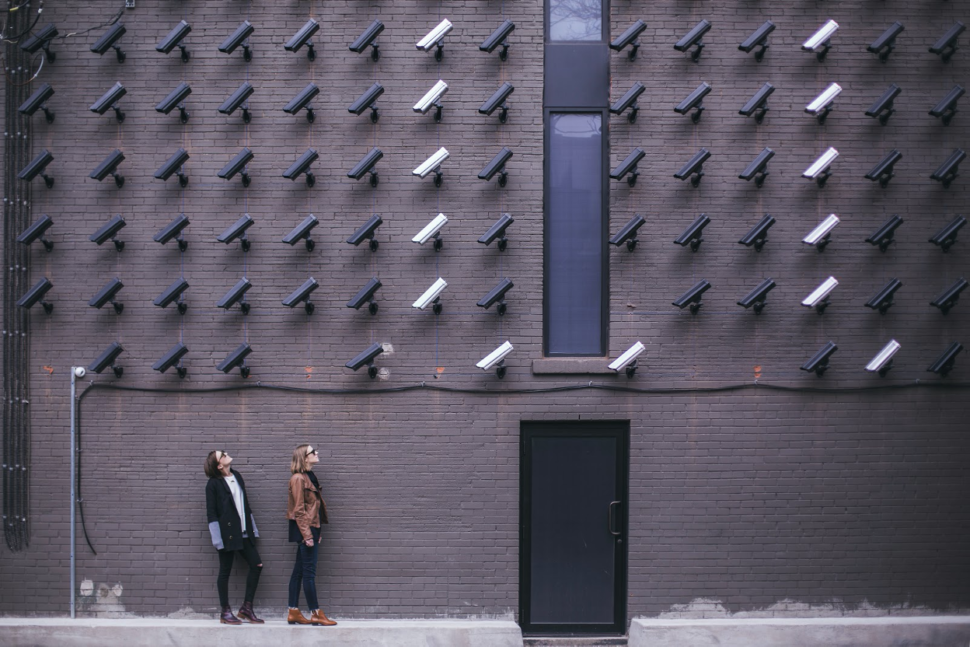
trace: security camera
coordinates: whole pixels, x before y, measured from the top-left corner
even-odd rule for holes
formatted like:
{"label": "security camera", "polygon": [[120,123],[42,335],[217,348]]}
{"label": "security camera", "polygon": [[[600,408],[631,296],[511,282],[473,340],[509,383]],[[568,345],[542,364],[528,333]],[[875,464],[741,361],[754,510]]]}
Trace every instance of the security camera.
{"label": "security camera", "polygon": [[375,292],[382,287],[382,282],[376,277],[372,277],[365,286],[358,291],[356,295],[347,302],[346,307],[358,310],[366,303],[368,304],[368,310],[371,315],[376,315],[378,311],[378,305],[374,299]]}
{"label": "security camera", "polygon": [[904,27],[901,22],[896,21],[888,28],[874,41],[867,47],[868,51],[878,55],[880,60],[884,62],[887,61],[890,54],[895,48],[895,41],[899,34],[904,31]]}
{"label": "security camera", "polygon": [[421,245],[434,238],[434,247],[436,251],[440,250],[443,244],[440,235],[440,229],[449,221],[443,213],[439,213],[416,235],[411,240]]}
{"label": "security camera", "polygon": [[696,252],[703,241],[702,235],[704,228],[712,221],[707,215],[702,213],[685,229],[683,233],[674,240],[675,243],[683,247],[690,245],[692,252]]}
{"label": "security camera", "polygon": [[248,378],[250,374],[250,368],[245,365],[245,359],[251,354],[252,350],[251,346],[246,343],[242,343],[221,362],[217,366],[217,370],[221,371],[226,374],[230,373],[233,369],[238,367],[242,378]]}
{"label": "security camera", "polygon": [[801,175],[805,178],[815,180],[820,188],[824,186],[831,174],[830,167],[839,154],[838,150],[833,147],[829,147],[826,151],[813,162]]}
{"label": "security camera", "polygon": [[893,166],[903,157],[898,150],[893,149],[869,172],[865,175],[866,179],[879,182],[880,186],[885,187],[894,176]]}
{"label": "security camera", "polygon": [[164,373],[170,368],[175,367],[178,375],[180,379],[185,377],[187,373],[187,369],[181,366],[181,360],[188,352],[188,348],[181,341],[172,348],[159,360],[153,364],[152,369]]}
{"label": "security camera", "polygon": [[441,314],[442,309],[442,305],[440,301],[440,296],[443,291],[448,285],[444,279],[439,277],[411,306],[420,310],[426,309],[428,305],[433,304],[433,311],[435,315]]}
{"label": "security camera", "polygon": [[767,294],[777,285],[772,278],[766,279],[740,300],[736,303],[746,309],[753,307],[755,314],[759,315],[766,305],[766,300]]}
{"label": "security camera", "polygon": [[705,45],[701,41],[702,37],[711,29],[711,23],[705,19],[701,21],[673,46],[678,51],[685,52],[696,45],[696,49],[691,53],[691,57],[694,62],[698,62],[702,51]]}
{"label": "security camera", "polygon": [[504,187],[507,183],[508,174],[505,168],[506,162],[513,156],[513,152],[507,147],[503,147],[499,153],[486,165],[478,175],[478,178],[488,182],[497,172],[499,175],[498,185]]}
{"label": "security camera", "polygon": [[611,105],[610,112],[614,114],[620,115],[629,108],[631,113],[627,116],[630,123],[634,123],[638,115],[639,109],[637,101],[640,95],[645,91],[645,87],[641,83],[637,82],[619,99]]}
{"label": "security camera", "polygon": [[823,314],[829,303],[828,297],[839,283],[835,277],[830,276],[801,301],[801,305],[807,307],[815,309],[819,315]]}
{"label": "security camera", "polygon": [[369,347],[345,364],[346,367],[354,371],[358,370],[365,365],[368,367],[368,374],[371,379],[377,376],[378,371],[374,363],[375,358],[384,352],[382,344],[378,342],[374,342]]}
{"label": "security camera", "polygon": [[611,171],[610,176],[611,179],[621,180],[629,174],[627,181],[630,187],[634,186],[639,175],[638,164],[645,156],[645,152],[642,148],[636,147],[618,166]]}
{"label": "security camera", "polygon": [[39,175],[43,178],[47,188],[52,188],[55,182],[54,178],[48,175],[44,172],[47,166],[55,157],[46,149],[40,153],[23,169],[18,174],[18,178],[29,182]]}
{"label": "security camera", "polygon": [[958,175],[959,164],[966,158],[966,153],[961,149],[956,149],[930,177],[934,180],[942,182],[944,188],[948,188],[952,182]]}
{"label": "security camera", "polygon": [[703,293],[711,288],[711,284],[705,280],[701,280],[686,292],[673,302],[673,305],[681,309],[688,306],[692,315],[696,315],[699,310],[703,305],[701,301]]}
{"label": "security camera", "polygon": [[106,304],[110,302],[116,314],[121,314],[124,309],[124,305],[116,300],[117,294],[124,286],[121,280],[116,277],[104,285],[89,302],[89,306],[100,309]]}
{"label": "security camera", "polygon": [[838,346],[834,342],[829,341],[811,358],[799,368],[802,370],[816,373],[817,377],[822,377],[829,367],[829,358],[838,350]]}
{"label": "security camera", "polygon": [[480,50],[491,54],[501,43],[502,49],[499,54],[500,60],[504,61],[507,60],[509,47],[508,38],[511,33],[515,29],[515,25],[511,20],[505,19],[490,35],[479,47]]}
{"label": "security camera", "polygon": [[309,277],[305,282],[282,301],[283,305],[290,308],[295,308],[300,302],[304,303],[305,312],[309,315],[313,313],[314,309],[314,305],[310,300],[310,294],[319,287],[318,283],[313,277]]}
{"label": "security camera", "polygon": [[284,50],[292,52],[296,52],[305,45],[308,47],[307,58],[311,61],[315,60],[315,53],[313,43],[309,41],[315,33],[319,30],[320,26],[316,20],[310,18],[284,45]]}
{"label": "security camera", "polygon": [[479,107],[479,113],[489,116],[498,108],[501,107],[501,111],[499,117],[499,122],[503,124],[507,122],[508,114],[507,98],[514,92],[514,87],[510,82],[505,82]]}
{"label": "security camera", "polygon": [[93,104],[88,108],[93,112],[102,115],[110,109],[114,109],[116,116],[116,120],[120,123],[124,122],[125,117],[125,113],[117,106],[117,102],[126,95],[127,90],[120,82],[116,82],[116,84],[107,91]]}
{"label": "security camera", "polygon": [[927,372],[937,373],[942,377],[946,377],[954,365],[956,356],[963,350],[963,345],[957,342],[953,342],[934,363],[929,366]]}
{"label": "security camera", "polygon": [[17,237],[17,241],[25,245],[30,245],[36,240],[40,240],[48,252],[52,251],[55,244],[44,237],[45,232],[53,225],[53,220],[45,213],[33,223]]}
{"label": "security camera", "polygon": [[244,214],[232,225],[221,233],[217,238],[218,241],[228,245],[236,239],[241,237],[242,248],[244,252],[248,252],[250,248],[251,244],[247,239],[245,235],[246,232],[255,222],[249,214]]}
{"label": "security camera", "polygon": [[835,98],[840,94],[842,90],[841,86],[836,83],[831,83],[825,90],[806,106],[805,112],[816,116],[819,124],[823,124],[831,111]]}
{"label": "security camera", "polygon": [[46,102],[56,93],[50,85],[51,84],[44,83],[18,108],[18,112],[27,116],[31,116],[39,109],[44,112],[47,123],[53,123],[55,118],[55,113],[47,108]]}
{"label": "security camera", "polygon": [[637,370],[638,366],[637,358],[645,351],[645,345],[638,341],[618,357],[618,358],[608,365],[608,368],[618,373],[624,369],[628,378],[632,378]]}
{"label": "security camera", "polygon": [[816,247],[821,253],[829,243],[832,230],[839,224],[840,220],[838,216],[833,213],[828,216],[818,225],[803,238],[802,242],[807,245]]}
{"label": "security camera", "polygon": [[379,183],[378,173],[374,168],[378,162],[383,158],[383,152],[377,148],[372,148],[347,174],[348,177],[358,181],[366,174],[370,173],[370,185],[375,188]]}
{"label": "security camera", "polygon": [[747,234],[737,242],[748,247],[754,246],[755,250],[759,253],[767,241],[768,230],[775,224],[776,220],[772,215],[766,214]]}
{"label": "security camera", "polygon": [[609,243],[615,246],[621,246],[625,241],[628,251],[632,252],[635,248],[638,242],[637,232],[646,222],[644,218],[638,214],[635,214],[616,234],[609,239]]}
{"label": "security camera", "polygon": [[902,346],[894,339],[889,341],[866,366],[865,370],[869,372],[877,372],[883,378],[893,366],[892,358]]}
{"label": "security camera", "polygon": [[247,63],[252,60],[252,52],[249,43],[245,41],[254,31],[253,25],[248,21],[244,21],[229,37],[227,37],[219,47],[219,51],[228,54],[232,54],[241,44],[244,50],[244,59]]}
{"label": "security camera", "polygon": [[704,174],[703,169],[703,165],[712,154],[705,148],[701,148],[678,172],[674,174],[674,177],[683,181],[689,177],[693,187],[698,186]]}
{"label": "security camera", "polygon": [[[164,308],[176,301],[188,289],[189,285],[185,278],[180,278],[172,284],[160,295],[153,302],[155,306]],[[177,309],[180,315],[184,315],[187,310],[187,305],[184,301],[177,303]]]}
{"label": "security camera", "polygon": [[743,180],[750,181],[754,179],[757,187],[761,187],[764,183],[766,177],[769,173],[767,169],[768,162],[774,157],[775,153],[772,149],[766,147],[744,170],[738,177]]}
{"label": "security camera", "polygon": [[880,251],[887,252],[889,245],[893,243],[895,230],[903,223],[903,219],[897,215],[893,215],[888,221],[881,226],[871,235],[865,241],[871,244],[879,246]]}
{"label": "security camera", "polygon": [[125,52],[116,43],[126,32],[125,26],[121,23],[115,23],[91,46],[90,51],[103,56],[109,49],[114,48],[116,52],[117,63],[124,63],[126,56]]}
{"label": "security camera", "polygon": [[306,177],[305,181],[308,187],[314,186],[315,182],[315,177],[310,168],[313,162],[317,160],[319,155],[316,150],[309,148],[295,161],[290,166],[287,170],[282,173],[283,177],[294,181],[301,175],[305,173]]}
{"label": "security camera", "polygon": [[945,126],[950,124],[957,111],[957,102],[965,93],[965,89],[957,84],[948,94],[929,111],[929,114],[934,117],[941,118],[942,122]]}
{"label": "security camera", "polygon": [[835,34],[839,27],[837,22],[830,19],[825,23],[808,39],[802,45],[802,50],[816,53],[816,57],[819,62],[823,61],[831,47],[830,39]]}
{"label": "security camera", "polygon": [[698,123],[701,117],[704,108],[702,104],[704,97],[712,91],[712,87],[706,82],[702,82],[697,88],[674,108],[674,111],[684,116],[693,109],[694,111],[691,115],[691,119],[693,123]]}
{"label": "security camera", "polygon": [[441,62],[443,55],[443,37],[453,29],[452,23],[448,19],[443,19],[440,23],[433,28],[429,33],[416,43],[416,48],[427,52],[436,47],[435,56],[435,60]]}
{"label": "security camera", "polygon": [[281,241],[294,247],[300,240],[305,240],[305,246],[307,251],[311,251],[315,248],[315,243],[310,237],[311,232],[319,223],[318,219],[312,214],[310,214],[294,228]]}
{"label": "security camera", "polygon": [[250,312],[250,305],[243,300],[246,293],[252,286],[250,281],[244,277],[237,282],[220,300],[217,304],[217,307],[227,310],[237,303],[240,303],[241,310],[244,316]]}
{"label": "security camera", "polygon": [[358,116],[362,114],[366,109],[371,109],[371,119],[372,123],[376,123],[379,118],[379,112],[376,103],[377,99],[384,93],[384,87],[379,83],[375,83],[350,105],[348,111]]}
{"label": "security camera", "polygon": [[187,248],[187,242],[182,238],[181,232],[191,223],[183,212],[177,216],[172,222],[167,225],[153,237],[153,240],[161,244],[165,244],[171,240],[176,239],[180,250],[184,252]]}
{"label": "security camera", "polygon": [[889,87],[866,112],[866,116],[877,118],[882,125],[886,125],[890,117],[895,113],[894,102],[895,98],[901,93],[901,88],[895,84],[891,84]]}
{"label": "security camera", "polygon": [[186,46],[180,42],[191,32],[191,26],[183,20],[169,32],[169,33],[156,47],[156,51],[160,52],[167,55],[177,46],[180,50],[181,54],[181,61],[186,64],[191,58]]}
{"label": "security camera", "polygon": [[372,47],[371,59],[376,62],[380,58],[379,47],[374,41],[383,31],[385,27],[383,23],[379,20],[374,20],[349,46],[350,51],[357,53],[362,53],[368,46]]}
{"label": "security camera", "polygon": [[968,281],[963,278],[959,278],[954,284],[942,292],[934,301],[930,302],[930,305],[939,309],[944,315],[948,314],[949,310],[956,305],[961,292],[968,287]]}
{"label": "security camera", "polygon": [[748,117],[754,114],[756,123],[761,124],[768,109],[767,102],[768,97],[774,92],[775,88],[769,83],[765,83],[742,107],[739,111],[739,114]]}
{"label": "security camera", "polygon": [[500,316],[504,315],[507,310],[507,306],[505,302],[505,295],[514,285],[512,281],[507,278],[503,278],[499,283],[477,302],[477,306],[486,309],[490,308],[493,304],[497,303],[497,311]]}
{"label": "security camera", "polygon": [[124,187],[125,179],[116,169],[125,158],[124,154],[120,150],[116,149],[106,157],[91,173],[89,177],[100,182],[106,177],[110,175],[114,178],[116,186],[119,188]]}
{"label": "security camera", "polygon": [[610,49],[617,51],[621,51],[631,45],[631,49],[628,55],[629,60],[635,60],[640,44],[637,39],[647,27],[643,20],[639,19],[609,44]]}
{"label": "security camera", "polygon": [[424,178],[433,171],[435,175],[435,186],[440,186],[442,182],[442,173],[440,169],[441,164],[449,158],[450,154],[445,147],[441,147],[426,160],[412,171],[412,174],[420,178]]}
{"label": "security camera", "polygon": [[934,45],[929,48],[930,53],[939,55],[942,59],[944,63],[948,62],[957,49],[957,40],[966,28],[962,22],[957,21]]}
{"label": "security camera", "polygon": [[436,110],[434,118],[436,122],[440,122],[442,117],[442,106],[440,102],[441,97],[448,91],[448,85],[443,80],[439,80],[413,107],[413,111],[418,113],[425,114],[434,106]]}
{"label": "security camera", "polygon": [[244,105],[247,99],[253,94],[254,90],[253,86],[249,82],[245,82],[222,103],[218,109],[219,113],[230,115],[239,107],[243,107],[243,117],[244,123],[250,123],[251,119],[251,115],[248,109],[248,106]]}
{"label": "security camera", "polygon": [[117,251],[122,251],[124,247],[124,242],[117,239],[117,233],[127,225],[122,215],[116,215],[94,233],[90,236],[89,240],[96,243],[99,246],[109,240],[112,240]]}
{"label": "security camera", "polygon": [[506,368],[504,364],[504,359],[513,351],[513,345],[508,341],[505,342],[477,363],[476,367],[480,368],[485,371],[489,370],[495,366],[497,375],[501,380],[506,375]]}
{"label": "security camera", "polygon": [[34,305],[39,302],[42,306],[46,314],[51,314],[54,307],[53,304],[49,303],[44,300],[44,296],[54,286],[48,278],[44,277],[29,290],[17,301],[17,305],[22,308],[29,309]]}
{"label": "security camera", "polygon": [[86,369],[83,367],[74,367],[73,371],[75,376],[78,378],[82,378],[85,377],[86,373]]}
{"label": "security camera", "polygon": [[295,116],[301,109],[306,108],[306,118],[309,123],[313,123],[315,118],[313,108],[309,104],[320,92],[319,88],[313,83],[310,83],[288,103],[283,108],[284,112]]}
{"label": "security camera", "polygon": [[251,183],[251,179],[245,167],[254,158],[254,154],[248,147],[244,147],[218,174],[219,177],[230,181],[236,174],[241,172],[242,182],[244,187],[248,187]]}
{"label": "security camera", "polygon": [[188,176],[182,172],[182,167],[189,158],[189,154],[183,148],[179,148],[154,174],[154,178],[166,181],[172,174],[177,174],[180,186],[184,187],[188,185]]}
{"label": "security camera", "polygon": [[54,24],[50,23],[39,31],[29,36],[20,44],[20,48],[30,54],[35,54],[38,50],[43,49],[48,63],[53,63],[56,58],[56,54],[50,50],[50,45],[53,38],[57,37],[59,33]]}
{"label": "security camera", "polygon": [[487,246],[493,241],[498,239],[497,245],[500,251],[506,251],[508,240],[505,234],[508,227],[514,222],[514,218],[508,213],[503,213],[499,218],[478,240],[478,242]]}
{"label": "security camera", "polygon": [[943,252],[948,252],[949,248],[956,242],[957,235],[960,229],[968,223],[965,217],[957,215],[956,218],[936,233],[930,240],[928,241],[941,248]]}
{"label": "security camera", "polygon": [[188,84],[183,82],[178,85],[168,96],[155,106],[156,111],[168,115],[174,108],[178,107],[180,115],[180,122],[184,124],[189,120],[189,114],[186,109],[184,101],[192,92],[191,88]]}
{"label": "security camera", "polygon": [[116,360],[124,350],[120,343],[114,342],[103,352],[88,366],[87,370],[99,374],[110,366],[116,378],[120,378],[123,374],[123,368],[115,364]]}
{"label": "security camera", "polygon": [[376,230],[383,222],[382,218],[375,213],[371,218],[355,231],[346,241],[348,243],[358,247],[365,239],[370,241],[369,246],[372,252],[378,249],[379,244],[375,237]]}
{"label": "security camera", "polygon": [[774,24],[769,20],[764,23],[739,45],[738,49],[746,53],[750,53],[755,47],[761,47],[755,54],[755,61],[761,62],[769,46],[767,42],[768,37],[776,28]]}
{"label": "security camera", "polygon": [[903,285],[898,279],[893,278],[872,297],[865,303],[865,307],[875,310],[878,310],[880,314],[885,314],[894,304],[894,293]]}

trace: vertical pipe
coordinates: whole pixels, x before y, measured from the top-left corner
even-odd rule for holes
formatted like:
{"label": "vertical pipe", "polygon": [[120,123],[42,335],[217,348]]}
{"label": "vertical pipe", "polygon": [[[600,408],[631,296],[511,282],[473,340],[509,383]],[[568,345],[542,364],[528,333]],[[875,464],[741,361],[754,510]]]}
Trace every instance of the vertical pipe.
{"label": "vertical pipe", "polygon": [[77,405],[76,392],[76,378],[78,367],[71,367],[71,403],[70,424],[71,428],[70,445],[70,498],[71,502],[70,515],[70,617],[75,619],[76,563],[75,545],[76,541],[76,429],[76,409]]}

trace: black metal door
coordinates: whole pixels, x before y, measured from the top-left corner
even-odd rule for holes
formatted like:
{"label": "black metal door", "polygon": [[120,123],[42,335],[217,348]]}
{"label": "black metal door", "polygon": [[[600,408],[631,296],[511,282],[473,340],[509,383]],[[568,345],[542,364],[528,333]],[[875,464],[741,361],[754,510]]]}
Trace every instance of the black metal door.
{"label": "black metal door", "polygon": [[626,515],[629,424],[624,422],[560,423],[522,423],[520,534],[520,621],[524,633],[531,635],[568,634],[624,634],[626,624]]}

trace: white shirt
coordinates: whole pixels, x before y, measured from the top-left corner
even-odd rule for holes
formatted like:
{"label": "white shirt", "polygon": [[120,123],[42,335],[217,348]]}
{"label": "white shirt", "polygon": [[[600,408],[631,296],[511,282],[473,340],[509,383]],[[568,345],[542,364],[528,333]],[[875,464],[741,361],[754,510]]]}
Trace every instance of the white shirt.
{"label": "white shirt", "polygon": [[233,475],[223,477],[230,489],[238,515],[241,521],[241,531],[245,534],[247,530],[246,525],[246,519],[244,503],[244,496],[241,488]]}

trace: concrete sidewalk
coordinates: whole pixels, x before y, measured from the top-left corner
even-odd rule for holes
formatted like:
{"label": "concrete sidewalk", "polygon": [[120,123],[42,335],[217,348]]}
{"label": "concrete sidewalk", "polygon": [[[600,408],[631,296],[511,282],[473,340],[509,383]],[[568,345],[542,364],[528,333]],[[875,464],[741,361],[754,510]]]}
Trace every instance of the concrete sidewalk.
{"label": "concrete sidewalk", "polygon": [[443,620],[342,620],[334,627],[291,626],[280,620],[269,620],[263,625],[228,626],[219,624],[217,620],[149,619],[0,618],[0,644],[4,647],[112,647],[116,645],[127,647],[212,647],[219,644],[230,644],[234,647],[308,647],[312,646],[373,647],[522,647],[521,629],[514,621]]}

